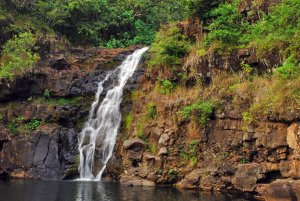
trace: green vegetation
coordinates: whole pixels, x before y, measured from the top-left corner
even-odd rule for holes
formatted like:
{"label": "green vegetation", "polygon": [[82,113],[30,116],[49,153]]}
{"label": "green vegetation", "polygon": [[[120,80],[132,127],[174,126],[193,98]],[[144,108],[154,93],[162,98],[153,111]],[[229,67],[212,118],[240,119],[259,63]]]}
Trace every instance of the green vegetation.
{"label": "green vegetation", "polygon": [[198,158],[197,154],[198,150],[198,141],[194,140],[189,144],[183,149],[182,148],[179,154],[184,163],[189,163],[190,167],[195,168],[198,162]]}
{"label": "green vegetation", "polygon": [[146,118],[149,119],[156,119],[158,115],[157,112],[157,108],[155,104],[153,103],[149,103],[147,106],[147,113]]}
{"label": "green vegetation", "polygon": [[137,124],[137,131],[136,135],[139,139],[144,140],[146,140],[145,132],[144,130],[145,124],[141,119]]}
{"label": "green vegetation", "polygon": [[182,174],[177,171],[173,169],[169,169],[168,172],[168,178],[169,182],[173,183],[180,180],[183,177]]}
{"label": "green vegetation", "polygon": [[166,79],[167,80],[164,80],[160,81],[159,92],[159,93],[164,94],[168,94],[172,93],[175,89],[176,88],[176,84],[172,82],[171,81]]}
{"label": "green vegetation", "polygon": [[10,122],[8,123],[7,127],[10,132],[15,135],[18,135],[20,131],[20,127],[21,127],[24,121],[24,117],[23,116],[19,116],[17,117]]}
{"label": "green vegetation", "polygon": [[241,164],[245,164],[250,163],[249,159],[245,158],[241,158],[243,159],[240,159],[239,163]]}
{"label": "green vegetation", "polygon": [[[84,99],[80,95],[79,97],[69,98],[50,98],[50,94],[48,97],[47,92],[45,97],[45,92],[43,97],[44,98],[40,98],[34,99],[35,104],[36,103],[39,103],[49,105],[72,105],[77,104]],[[47,90],[44,91],[46,92]]]}
{"label": "green vegetation", "polygon": [[209,101],[205,101],[201,100],[191,105],[187,106],[184,107],[182,113],[181,113],[183,119],[188,118],[192,115],[195,115],[200,118],[198,120],[199,124],[202,128],[206,126],[207,123],[210,119],[212,114],[213,114],[215,106],[213,102]]}
{"label": "green vegetation", "polygon": [[49,89],[45,89],[43,94],[43,98],[48,99],[52,96],[51,95]]}
{"label": "green vegetation", "polygon": [[186,1],[187,5],[189,14],[190,15],[194,17],[198,17],[205,22],[209,19],[209,13],[221,3],[225,1],[223,0],[212,0],[208,1],[204,0],[188,0]]}
{"label": "green vegetation", "polygon": [[23,71],[28,68],[33,66],[37,61],[39,58],[38,54],[33,52],[35,48],[35,44],[36,40],[33,34],[29,32],[25,32],[18,35],[16,35],[5,43],[2,48],[2,53],[0,59],[0,79],[3,78],[7,78],[12,79],[15,73],[25,72]]}
{"label": "green vegetation", "polygon": [[211,11],[210,15],[214,20],[207,26],[207,30],[209,30],[208,36],[205,40],[207,46],[213,43],[217,43],[217,49],[219,49],[223,52],[225,51],[229,51],[239,45],[239,41],[243,34],[248,28],[248,24],[242,21],[242,15],[238,12],[238,7],[240,3],[240,0],[235,0],[231,3],[224,3],[219,6]]}
{"label": "green vegetation", "polygon": [[96,46],[103,46],[112,48],[117,47],[122,47],[134,44],[150,44],[153,40],[155,33],[163,23],[179,20],[184,18],[186,13],[185,2],[181,0],[145,0],[141,1],[137,0],[117,0],[113,1],[107,0],[68,0],[64,1],[42,0],[28,1],[15,0],[13,1],[0,1],[0,13],[3,18],[10,19],[13,14],[12,22],[5,30],[7,31],[22,32],[26,30],[30,30],[36,33],[43,34],[54,34],[66,36],[71,42],[85,44],[92,44]]}
{"label": "green vegetation", "polygon": [[25,128],[29,130],[35,130],[41,125],[42,121],[38,119],[35,118],[29,121],[29,122],[25,124]]}
{"label": "green vegetation", "polygon": [[8,122],[7,127],[10,132],[15,135],[17,135],[21,133],[25,133],[29,131],[33,131],[37,129],[43,122],[42,120],[34,118],[35,119],[28,120],[24,120],[26,119],[22,116],[19,116]]}
{"label": "green vegetation", "polygon": [[246,41],[253,45],[257,48],[258,53],[263,56],[274,50],[280,50],[280,52],[285,59],[291,58],[294,64],[299,64],[300,54],[300,25],[299,21],[300,17],[300,2],[297,0],[282,0],[282,2],[272,7],[272,11],[269,15],[265,14],[262,19],[255,24],[250,27],[249,30],[250,34],[246,35]]}
{"label": "green vegetation", "polygon": [[175,24],[172,24],[162,27],[160,31],[156,36],[155,40],[150,50],[151,58],[148,63],[152,68],[156,68],[164,66],[170,68],[175,72],[179,66],[180,68],[182,58],[187,55],[190,44],[186,36],[183,35],[180,30]]}
{"label": "green vegetation", "polygon": [[132,112],[131,112],[127,114],[123,121],[124,127],[126,130],[129,130],[131,126],[133,121]]}
{"label": "green vegetation", "polygon": [[156,155],[158,151],[158,149],[157,145],[152,143],[146,142],[145,146],[146,150],[150,152],[151,154]]}

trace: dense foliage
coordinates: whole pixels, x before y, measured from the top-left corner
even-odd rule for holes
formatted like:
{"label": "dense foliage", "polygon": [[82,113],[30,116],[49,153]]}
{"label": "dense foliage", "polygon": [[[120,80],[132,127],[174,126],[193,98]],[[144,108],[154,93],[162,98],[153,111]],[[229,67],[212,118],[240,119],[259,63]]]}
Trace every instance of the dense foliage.
{"label": "dense foliage", "polygon": [[0,58],[0,78],[8,78],[12,79],[14,74],[19,72],[19,73],[23,71],[27,68],[32,66],[39,58],[38,54],[34,53],[33,51],[35,48],[35,38],[32,33],[27,32],[25,32],[15,36],[13,38],[9,40],[3,45],[2,54]]}
{"label": "dense foliage", "polygon": [[[15,0],[13,1],[5,1],[0,4],[2,14],[14,22],[8,28],[18,27],[19,31],[25,31],[21,29],[28,29],[32,31],[41,31],[41,32],[53,30],[56,32],[66,36],[70,41],[82,44],[92,44],[98,46],[116,47],[123,46],[127,46],[133,44],[150,44],[154,37],[156,31],[161,24],[182,19],[185,14],[185,9],[181,9],[184,1],[180,0],[146,0],[142,1],[134,0],[66,0]],[[23,25],[19,26],[17,17],[21,17],[27,25],[26,27]]]}
{"label": "dense foliage", "polygon": [[188,53],[189,43],[187,37],[182,34],[180,29],[174,24],[170,24],[172,25],[164,26],[157,35],[150,51],[152,55],[152,57],[150,61],[149,60],[149,65],[153,67],[166,66],[171,67],[174,71],[181,63],[181,59]]}

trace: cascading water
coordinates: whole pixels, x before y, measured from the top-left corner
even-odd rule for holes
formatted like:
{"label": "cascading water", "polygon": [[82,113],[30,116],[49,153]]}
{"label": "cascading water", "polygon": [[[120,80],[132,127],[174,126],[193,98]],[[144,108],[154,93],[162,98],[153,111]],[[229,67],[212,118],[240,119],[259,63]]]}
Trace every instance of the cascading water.
{"label": "cascading water", "polygon": [[[128,56],[124,62],[115,70],[110,73],[108,73],[104,80],[99,83],[95,99],[91,107],[88,120],[85,125],[79,137],[80,165],[80,180],[100,180],[107,163],[112,155],[119,126],[121,121],[120,104],[122,100],[123,89],[128,79],[132,76],[140,61],[142,56],[149,48],[147,47],[135,51],[132,55]],[[105,98],[104,98],[101,103],[100,96],[103,91],[105,82],[114,76],[117,76],[113,87],[107,91]],[[96,151],[100,159],[100,168],[95,177],[94,163]]]}

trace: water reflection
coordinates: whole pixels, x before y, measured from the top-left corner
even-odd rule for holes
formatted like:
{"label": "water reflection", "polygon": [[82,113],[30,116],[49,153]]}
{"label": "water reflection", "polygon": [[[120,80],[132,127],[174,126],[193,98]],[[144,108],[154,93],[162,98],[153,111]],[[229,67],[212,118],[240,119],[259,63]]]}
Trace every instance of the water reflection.
{"label": "water reflection", "polygon": [[79,182],[43,181],[27,181],[20,180],[16,181],[0,182],[0,200],[3,201],[153,201],[151,200],[160,201],[227,201],[254,201],[255,199],[249,195],[241,194],[231,194],[219,193],[221,194],[202,193],[195,191],[178,190],[173,188],[157,188],[135,187],[128,187],[122,186],[116,183],[86,182]]}

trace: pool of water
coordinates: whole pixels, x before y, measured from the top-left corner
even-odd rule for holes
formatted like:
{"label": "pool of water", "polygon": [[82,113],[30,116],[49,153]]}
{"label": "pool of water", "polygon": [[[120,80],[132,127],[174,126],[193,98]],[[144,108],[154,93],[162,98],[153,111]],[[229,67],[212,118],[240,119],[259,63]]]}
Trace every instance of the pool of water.
{"label": "pool of water", "polygon": [[222,193],[216,194],[185,190],[180,190],[173,188],[165,188],[161,187],[157,188],[141,187],[131,187],[123,186],[117,183],[88,182],[70,181],[51,181],[29,180],[12,180],[8,181],[0,181],[0,200],[3,201],[255,201],[254,197],[248,194],[228,193]]}

